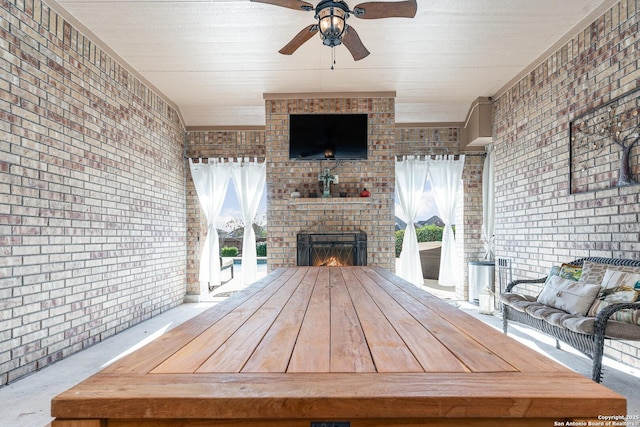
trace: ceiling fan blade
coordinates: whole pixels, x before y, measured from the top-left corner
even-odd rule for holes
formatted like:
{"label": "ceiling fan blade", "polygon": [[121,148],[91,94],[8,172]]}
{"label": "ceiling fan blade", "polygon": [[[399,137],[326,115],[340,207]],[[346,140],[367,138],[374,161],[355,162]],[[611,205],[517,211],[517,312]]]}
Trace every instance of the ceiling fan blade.
{"label": "ceiling fan blade", "polygon": [[417,0],[408,0],[407,1],[389,2],[367,2],[359,4],[354,7],[354,15],[359,18],[364,19],[376,19],[394,17],[400,17],[413,18],[417,11]]}
{"label": "ceiling fan blade", "polygon": [[342,39],[342,42],[352,55],[355,61],[361,60],[370,54],[370,53],[363,44],[361,40],[356,31],[352,27],[347,25],[345,31],[345,33]]}
{"label": "ceiling fan blade", "polygon": [[318,32],[318,24],[313,24],[306,27],[299,32],[290,42],[278,52],[285,55],[290,55],[294,53],[298,48],[312,37]]}
{"label": "ceiling fan blade", "polygon": [[250,1],[255,2],[269,4],[279,6],[296,10],[302,10],[306,11],[313,10],[314,6],[310,3],[300,0],[252,0]]}

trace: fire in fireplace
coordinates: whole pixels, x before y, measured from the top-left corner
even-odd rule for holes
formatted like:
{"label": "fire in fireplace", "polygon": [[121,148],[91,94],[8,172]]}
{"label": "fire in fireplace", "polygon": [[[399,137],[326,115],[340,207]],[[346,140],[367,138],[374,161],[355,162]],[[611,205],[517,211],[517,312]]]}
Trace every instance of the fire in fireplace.
{"label": "fire in fireplace", "polygon": [[347,259],[347,261],[343,260],[340,259],[340,257],[332,256],[331,257],[323,259],[321,257],[317,257],[313,262],[314,267],[315,266],[340,266],[351,265]]}
{"label": "fire in fireplace", "polygon": [[358,266],[367,265],[367,260],[366,233],[361,231],[354,233],[300,233],[297,237],[297,266]]}

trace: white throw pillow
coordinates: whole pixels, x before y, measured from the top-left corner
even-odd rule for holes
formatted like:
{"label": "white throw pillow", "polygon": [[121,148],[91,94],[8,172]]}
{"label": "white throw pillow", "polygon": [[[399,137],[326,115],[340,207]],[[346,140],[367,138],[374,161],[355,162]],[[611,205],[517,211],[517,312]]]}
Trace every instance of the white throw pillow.
{"label": "white throw pillow", "polygon": [[545,286],[536,301],[547,306],[559,309],[575,315],[586,315],[594,301],[600,289],[599,284],[592,284],[577,282],[572,280],[564,279],[559,276],[553,276]]}
{"label": "white throw pillow", "polygon": [[602,289],[608,289],[617,288],[623,286],[634,288],[636,284],[640,281],[640,273],[627,272],[607,269],[602,280],[601,285]]}

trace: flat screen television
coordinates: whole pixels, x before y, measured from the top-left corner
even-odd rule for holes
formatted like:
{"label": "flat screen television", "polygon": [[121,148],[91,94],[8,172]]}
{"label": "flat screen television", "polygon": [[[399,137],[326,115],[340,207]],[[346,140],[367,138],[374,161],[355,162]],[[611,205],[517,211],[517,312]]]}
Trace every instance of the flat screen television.
{"label": "flat screen television", "polygon": [[344,159],[367,159],[368,149],[368,114],[290,114],[290,159],[304,160],[327,159],[333,159],[337,160]]}

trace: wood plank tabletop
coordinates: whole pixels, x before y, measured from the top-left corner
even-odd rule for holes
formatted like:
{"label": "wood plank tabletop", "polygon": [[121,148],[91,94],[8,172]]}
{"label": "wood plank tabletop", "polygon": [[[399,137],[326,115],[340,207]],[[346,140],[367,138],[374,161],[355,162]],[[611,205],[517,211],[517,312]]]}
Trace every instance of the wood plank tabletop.
{"label": "wood plank tabletop", "polygon": [[138,425],[171,425],[171,419],[183,425],[202,425],[309,426],[313,419],[346,420],[351,426],[402,425],[429,420],[444,426],[464,418],[466,425],[513,425],[515,417],[520,425],[553,425],[552,420],[579,419],[626,413],[626,399],[511,339],[493,328],[379,267],[299,267],[280,269],[55,398],[52,402],[52,414],[60,427],[73,420],[109,420],[109,425],[125,425],[135,419]]}

